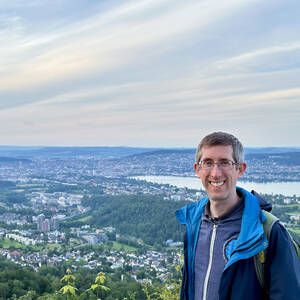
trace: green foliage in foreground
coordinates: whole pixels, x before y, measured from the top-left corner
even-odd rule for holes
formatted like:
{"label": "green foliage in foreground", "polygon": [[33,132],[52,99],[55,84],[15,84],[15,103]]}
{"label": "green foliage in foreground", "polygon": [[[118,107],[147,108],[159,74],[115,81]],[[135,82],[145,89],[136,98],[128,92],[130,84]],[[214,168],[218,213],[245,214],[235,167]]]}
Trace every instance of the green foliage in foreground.
{"label": "green foliage in foreground", "polygon": [[179,300],[179,286],[180,282],[174,280],[170,280],[165,284],[161,284],[158,280],[153,280],[153,285],[141,284],[135,281],[129,274],[123,270],[118,270],[113,273],[109,273],[105,274],[101,271],[91,270],[85,268],[79,269],[73,273],[68,269],[66,265],[59,267],[50,267],[44,266],[37,272],[25,267],[21,267],[5,260],[0,260],[0,300],[74,300],[95,300],[99,299],[106,300]]}

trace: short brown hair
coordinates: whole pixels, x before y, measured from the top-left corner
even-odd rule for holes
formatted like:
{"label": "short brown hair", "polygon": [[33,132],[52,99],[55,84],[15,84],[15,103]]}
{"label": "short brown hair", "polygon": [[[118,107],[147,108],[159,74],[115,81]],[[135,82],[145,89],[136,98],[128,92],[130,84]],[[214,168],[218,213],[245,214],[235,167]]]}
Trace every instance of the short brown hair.
{"label": "short brown hair", "polygon": [[197,148],[196,155],[196,163],[199,163],[200,160],[202,155],[202,148],[205,146],[210,147],[219,145],[228,146],[232,146],[233,152],[233,158],[235,162],[240,163],[244,162],[244,151],[243,147],[241,143],[236,137],[231,134],[224,132],[213,132],[202,139]]}

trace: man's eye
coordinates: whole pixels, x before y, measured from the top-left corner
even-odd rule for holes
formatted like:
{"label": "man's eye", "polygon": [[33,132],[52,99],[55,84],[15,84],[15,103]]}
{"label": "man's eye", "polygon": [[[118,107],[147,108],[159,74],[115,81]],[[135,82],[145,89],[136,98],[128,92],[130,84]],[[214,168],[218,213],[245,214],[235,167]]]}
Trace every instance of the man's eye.
{"label": "man's eye", "polygon": [[213,162],[209,161],[205,161],[203,162],[204,166],[211,167],[213,164]]}
{"label": "man's eye", "polygon": [[225,167],[230,165],[230,162],[228,161],[221,161],[220,164],[221,166]]}

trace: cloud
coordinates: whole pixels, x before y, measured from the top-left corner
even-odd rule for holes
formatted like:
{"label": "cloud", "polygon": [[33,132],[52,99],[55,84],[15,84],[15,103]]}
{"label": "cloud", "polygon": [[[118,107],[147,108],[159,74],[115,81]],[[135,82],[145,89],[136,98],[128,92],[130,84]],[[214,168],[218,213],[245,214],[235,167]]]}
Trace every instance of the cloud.
{"label": "cloud", "polygon": [[233,57],[218,61],[217,60],[215,64],[219,70],[226,71],[230,70],[232,72],[233,70],[243,72],[251,72],[256,71],[265,72],[277,70],[284,70],[298,68],[300,67],[300,43],[296,42],[288,45],[282,45],[278,46],[259,49],[245,53],[243,53]]}
{"label": "cloud", "polygon": [[[84,80],[91,77],[101,77],[108,73],[123,71],[132,66],[134,68],[143,62],[144,58],[150,59],[161,55],[172,48],[180,47],[181,37],[193,30],[199,29],[214,21],[228,10],[235,7],[240,1],[232,1],[219,5],[219,9],[215,9],[215,1],[192,2],[179,5],[170,5],[170,1],[132,1],[112,9],[104,13],[100,12],[89,19],[85,19],[60,29],[56,29],[51,32],[44,32],[32,33],[27,36],[20,35],[16,37],[11,46],[2,50],[1,73],[6,75],[0,83],[0,89],[6,93],[37,88],[41,86],[46,86],[50,89],[61,81]],[[142,20],[140,19],[149,11],[153,11],[152,16]],[[158,11],[161,6],[168,6],[162,12]]]}

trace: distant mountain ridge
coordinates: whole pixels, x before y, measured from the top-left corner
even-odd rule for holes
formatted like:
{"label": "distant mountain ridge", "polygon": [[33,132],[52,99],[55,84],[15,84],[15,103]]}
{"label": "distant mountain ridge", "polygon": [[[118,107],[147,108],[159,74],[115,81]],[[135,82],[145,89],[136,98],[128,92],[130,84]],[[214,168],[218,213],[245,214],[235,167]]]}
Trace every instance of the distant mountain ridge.
{"label": "distant mountain ridge", "polygon": [[0,157],[0,162],[19,162],[28,163],[32,161],[29,159],[22,159],[11,157]]}
{"label": "distant mountain ridge", "polygon": [[160,148],[148,148],[114,147],[28,147],[0,146],[0,156],[7,156],[17,158],[49,157],[52,158],[81,157],[86,157],[93,156],[100,157],[104,159],[118,158],[139,153],[157,150]]}
{"label": "distant mountain ridge", "polygon": [[300,147],[250,147],[246,147],[245,150],[245,154],[260,153],[264,153],[268,154],[277,153],[296,152],[300,152]]}
{"label": "distant mountain ridge", "polygon": [[[29,147],[21,146],[0,146],[0,157],[8,157],[22,159],[22,158],[45,157],[55,158],[78,157],[87,157],[91,156],[103,159],[113,159],[136,156],[146,155],[175,154],[195,154],[195,148],[152,148],[130,147],[121,146],[119,147],[102,146],[96,147],[61,147],[57,146],[49,147],[27,146]],[[300,147],[247,147],[245,150],[245,154],[270,154],[296,152],[300,152]]]}

